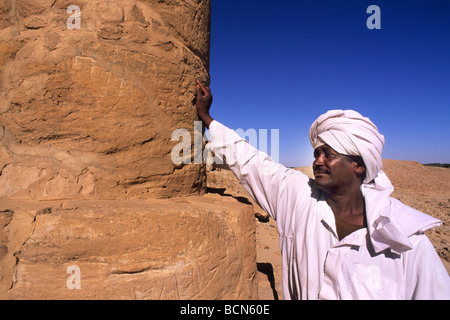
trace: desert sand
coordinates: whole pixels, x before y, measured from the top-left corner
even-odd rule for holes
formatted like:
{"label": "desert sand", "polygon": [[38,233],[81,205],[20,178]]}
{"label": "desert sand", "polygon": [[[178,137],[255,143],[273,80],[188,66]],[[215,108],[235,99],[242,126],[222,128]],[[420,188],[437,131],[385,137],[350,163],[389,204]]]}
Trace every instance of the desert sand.
{"label": "desert sand", "polygon": [[[441,220],[443,224],[439,227],[426,232],[432,242],[446,269],[450,273],[450,177],[450,170],[446,168],[425,166],[417,162],[393,160],[384,160],[384,170],[394,186],[395,190],[392,196],[406,204]],[[259,299],[283,299],[281,276],[281,253],[279,247],[279,239],[275,221],[264,212],[241,186],[230,170],[218,169],[211,169],[207,175],[207,184],[209,192],[217,193],[234,197],[243,202],[251,203],[254,209],[256,222],[257,263],[258,271],[257,276]],[[312,177],[312,167],[301,167],[296,169]]]}

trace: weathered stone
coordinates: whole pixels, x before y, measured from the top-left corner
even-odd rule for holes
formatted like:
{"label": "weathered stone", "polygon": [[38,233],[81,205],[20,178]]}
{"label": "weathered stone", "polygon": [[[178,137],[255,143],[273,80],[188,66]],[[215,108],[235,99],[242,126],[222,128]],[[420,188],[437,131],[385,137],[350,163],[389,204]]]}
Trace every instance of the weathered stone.
{"label": "weathered stone", "polygon": [[[52,202],[46,203],[6,201],[0,205],[0,246],[1,250],[0,263],[4,276],[0,281],[0,298],[17,299],[248,299],[256,297],[256,285],[254,278],[256,272],[255,227],[251,206],[244,205],[231,198],[208,195],[208,196],[163,200],[81,201]],[[81,289],[73,288],[67,284],[71,275],[67,270],[71,266],[79,267]]]}
{"label": "weathered stone", "polygon": [[[255,227],[252,208],[231,198],[205,194],[205,166],[197,164],[174,164],[171,157],[172,149],[181,141],[171,141],[175,129],[188,129],[194,138],[194,122],[197,118],[194,103],[196,79],[209,83],[210,0],[183,1],[137,0],[9,0],[0,2],[0,299],[256,299],[255,274],[256,270]],[[71,272],[79,272],[79,288],[74,284]]]}
{"label": "weathered stone", "polygon": [[[71,189],[70,198],[97,199],[145,197],[143,198],[163,198],[203,193],[205,183],[205,171],[196,164],[174,167],[170,152],[179,141],[171,141],[171,133],[180,127],[193,132],[193,123],[197,118],[193,102],[196,78],[207,81],[209,60],[209,1],[205,0],[195,2],[175,1],[170,2],[121,0],[111,1],[62,1],[26,0],[9,2],[0,6],[0,13],[9,18],[9,25],[0,30],[0,69],[1,73],[0,112],[0,126],[8,133],[9,139],[2,138],[0,147],[8,160],[0,159],[0,171],[8,164],[8,170],[40,172],[39,180],[25,186],[30,199],[52,199],[64,197],[63,189]],[[65,11],[70,5],[79,5],[81,12],[81,29],[67,29],[67,21],[72,14]],[[25,197],[24,190],[16,184],[16,188],[1,189],[0,193],[9,197]],[[0,175],[0,185],[15,185],[14,181],[4,181],[11,175]],[[78,177],[84,174],[91,177],[86,188]],[[168,183],[177,184],[177,190],[167,189]]]}

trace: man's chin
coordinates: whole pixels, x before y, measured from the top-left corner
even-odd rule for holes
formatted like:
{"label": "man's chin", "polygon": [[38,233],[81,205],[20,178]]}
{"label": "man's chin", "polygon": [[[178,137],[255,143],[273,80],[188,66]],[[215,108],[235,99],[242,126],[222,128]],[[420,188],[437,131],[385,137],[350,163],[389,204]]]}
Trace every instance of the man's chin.
{"label": "man's chin", "polygon": [[314,183],[317,188],[322,189],[326,188],[328,181],[327,177],[324,177],[324,175],[316,175],[315,178]]}

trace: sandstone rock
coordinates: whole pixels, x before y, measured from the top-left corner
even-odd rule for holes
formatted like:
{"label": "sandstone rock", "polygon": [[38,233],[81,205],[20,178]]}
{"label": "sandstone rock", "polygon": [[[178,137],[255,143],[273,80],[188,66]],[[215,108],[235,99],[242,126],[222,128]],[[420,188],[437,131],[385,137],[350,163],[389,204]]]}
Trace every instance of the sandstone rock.
{"label": "sandstone rock", "polygon": [[[43,203],[6,201],[0,205],[0,226],[3,230],[0,239],[0,265],[5,276],[0,281],[0,298],[17,299],[248,299],[256,297],[256,284],[254,280],[256,269],[255,238],[255,226],[251,206],[246,206],[231,198],[208,195],[201,197],[192,197],[168,200],[72,201]],[[71,265],[79,268],[80,288],[72,288],[69,282]]]}
{"label": "sandstone rock", "polygon": [[[175,129],[187,129],[194,138],[194,122],[197,118],[194,105],[195,79],[209,83],[210,1],[156,0],[10,0],[0,2],[0,299],[256,299],[255,225],[252,208],[229,197],[206,195],[205,166],[197,164],[174,164],[171,157],[172,150],[181,141],[171,141]],[[193,154],[182,154],[188,159],[193,158]]]}
{"label": "sandstone rock", "polygon": [[[0,15],[5,18],[0,26],[0,125],[2,130],[0,169],[10,173],[0,175],[0,194],[15,198],[46,199],[58,199],[68,197],[66,191],[70,190],[70,198],[95,199],[165,198],[202,193],[206,184],[204,168],[194,164],[174,167],[171,158],[171,150],[179,141],[170,141],[174,129],[183,128],[193,132],[193,123],[197,118],[193,102],[196,77],[207,82],[209,65],[209,1],[204,0],[193,3],[182,1],[135,1],[131,0],[99,1],[24,0],[20,1],[8,1],[0,6]],[[68,29],[67,21],[72,15],[65,10],[71,5],[77,5],[81,11],[80,29]],[[40,175],[29,183],[6,180],[12,174],[30,171]],[[78,179],[84,175],[89,179]]]}

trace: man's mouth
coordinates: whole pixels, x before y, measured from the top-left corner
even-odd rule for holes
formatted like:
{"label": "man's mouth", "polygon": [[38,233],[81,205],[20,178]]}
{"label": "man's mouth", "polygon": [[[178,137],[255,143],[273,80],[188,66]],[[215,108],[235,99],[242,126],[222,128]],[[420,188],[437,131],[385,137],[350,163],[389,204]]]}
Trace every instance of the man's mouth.
{"label": "man's mouth", "polygon": [[315,170],[314,173],[315,176],[319,175],[328,174],[329,174],[329,172],[325,170]]}

